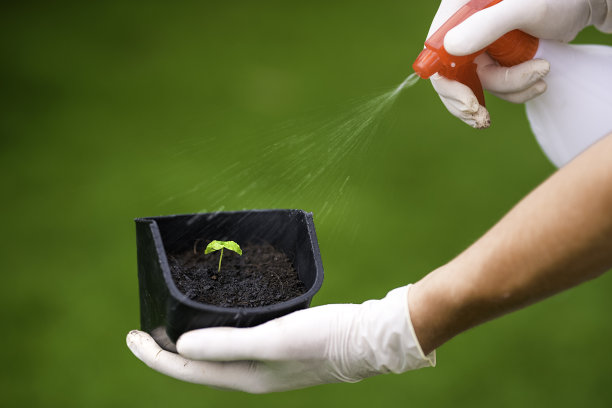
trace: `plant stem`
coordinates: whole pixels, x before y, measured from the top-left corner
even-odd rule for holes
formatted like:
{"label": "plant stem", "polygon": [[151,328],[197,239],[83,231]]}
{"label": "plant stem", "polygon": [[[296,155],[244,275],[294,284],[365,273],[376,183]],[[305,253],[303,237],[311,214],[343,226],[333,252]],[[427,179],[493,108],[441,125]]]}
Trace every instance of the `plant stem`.
{"label": "plant stem", "polygon": [[221,248],[219,263],[218,268],[218,273],[220,273],[221,263],[224,248]]}

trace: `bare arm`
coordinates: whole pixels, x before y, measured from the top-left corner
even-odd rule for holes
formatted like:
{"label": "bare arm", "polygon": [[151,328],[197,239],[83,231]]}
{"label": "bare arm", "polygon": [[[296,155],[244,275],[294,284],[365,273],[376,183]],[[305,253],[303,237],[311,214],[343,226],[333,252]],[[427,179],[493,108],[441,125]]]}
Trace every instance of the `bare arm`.
{"label": "bare arm", "polygon": [[449,263],[434,271],[413,286],[409,298],[411,317],[418,338],[426,354],[461,332],[489,320],[523,307],[600,275],[612,266],[612,133],[583,153],[566,166],[558,171],[528,195],[479,240]]}

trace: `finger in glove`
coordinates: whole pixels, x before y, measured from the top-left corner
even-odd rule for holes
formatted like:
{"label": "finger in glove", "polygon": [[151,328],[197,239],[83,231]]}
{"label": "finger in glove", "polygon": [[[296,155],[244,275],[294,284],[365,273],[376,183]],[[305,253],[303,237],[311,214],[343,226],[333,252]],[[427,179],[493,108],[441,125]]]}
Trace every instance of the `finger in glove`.
{"label": "finger in glove", "polygon": [[477,71],[482,84],[483,88],[493,93],[508,94],[512,94],[529,89],[547,75],[550,70],[550,64],[548,61],[541,59],[530,60],[512,67],[507,67],[499,66],[491,57],[486,54],[482,54],[475,60],[478,66]]}
{"label": "finger in glove", "polygon": [[449,110],[454,114],[454,112],[460,112],[464,114],[472,114],[477,112],[479,108],[478,100],[469,87],[459,82],[448,79],[438,74],[434,74],[430,79],[434,88]]}
{"label": "finger in glove", "polygon": [[513,103],[519,104],[524,103],[544,93],[547,89],[547,85],[544,80],[540,80],[528,88],[524,90],[518,92],[510,93],[504,93],[490,92],[500,98]]}
{"label": "finger in glove", "polygon": [[129,348],[135,356],[152,369],[166,375],[182,381],[213,386],[219,388],[226,388],[250,391],[252,376],[247,375],[253,371],[252,362],[247,361],[225,362],[193,361],[171,352],[161,349],[149,334],[141,331],[134,330],[127,334],[126,342]]}

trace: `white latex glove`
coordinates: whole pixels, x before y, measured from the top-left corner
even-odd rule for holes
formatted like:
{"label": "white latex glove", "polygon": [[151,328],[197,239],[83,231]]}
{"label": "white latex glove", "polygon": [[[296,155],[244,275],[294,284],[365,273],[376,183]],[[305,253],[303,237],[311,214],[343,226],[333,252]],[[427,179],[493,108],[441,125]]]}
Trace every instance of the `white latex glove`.
{"label": "white latex glove", "polygon": [[131,331],[127,337],[128,348],[141,360],[153,369],[180,380],[222,388],[258,393],[291,390],[320,384],[338,382],[356,382],[376,374],[397,373],[428,366],[435,366],[435,351],[428,356],[424,355],[414,333],[409,314],[407,297],[410,285],[390,291],[385,298],[358,304],[340,304],[320,306],[299,311],[252,328],[212,328],[196,330],[183,334],[177,342],[178,354],[162,350],[148,334],[140,331]]}
{"label": "white latex glove", "polygon": [[[602,30],[612,30],[612,0],[505,0],[500,3],[475,14],[453,29],[449,31],[445,38],[444,45],[448,52],[455,55],[467,55],[482,49],[513,29],[520,29],[539,38],[563,41],[570,41],[587,25],[595,24]],[[540,59],[531,60],[513,67],[500,67],[487,55],[482,55],[476,59],[478,73],[484,89],[503,99],[515,103],[523,103],[543,93],[546,89],[546,84],[542,78],[549,72],[550,66],[547,61]],[[484,128],[490,126],[490,116],[485,107],[479,105],[476,97],[468,87],[455,81],[449,80],[437,74],[431,77],[432,84],[447,108],[453,115],[475,128]],[[455,12],[469,1],[465,0],[442,0],[427,37],[432,34]]]}

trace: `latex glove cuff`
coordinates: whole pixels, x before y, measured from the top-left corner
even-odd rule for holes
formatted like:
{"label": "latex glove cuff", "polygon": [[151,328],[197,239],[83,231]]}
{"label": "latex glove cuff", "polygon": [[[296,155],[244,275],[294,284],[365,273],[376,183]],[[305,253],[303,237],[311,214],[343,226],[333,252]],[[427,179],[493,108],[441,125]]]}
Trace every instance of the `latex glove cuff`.
{"label": "latex glove cuff", "polygon": [[[371,300],[362,304],[361,317],[354,320],[360,327],[355,328],[351,346],[356,354],[361,356],[360,361],[371,371],[370,375],[381,373],[402,373],[406,371],[436,365],[436,355],[435,351],[426,356],[423,352],[415,333],[410,317],[408,305],[408,293],[412,284],[392,290],[382,300]],[[361,373],[363,378],[367,377],[367,373]]]}

